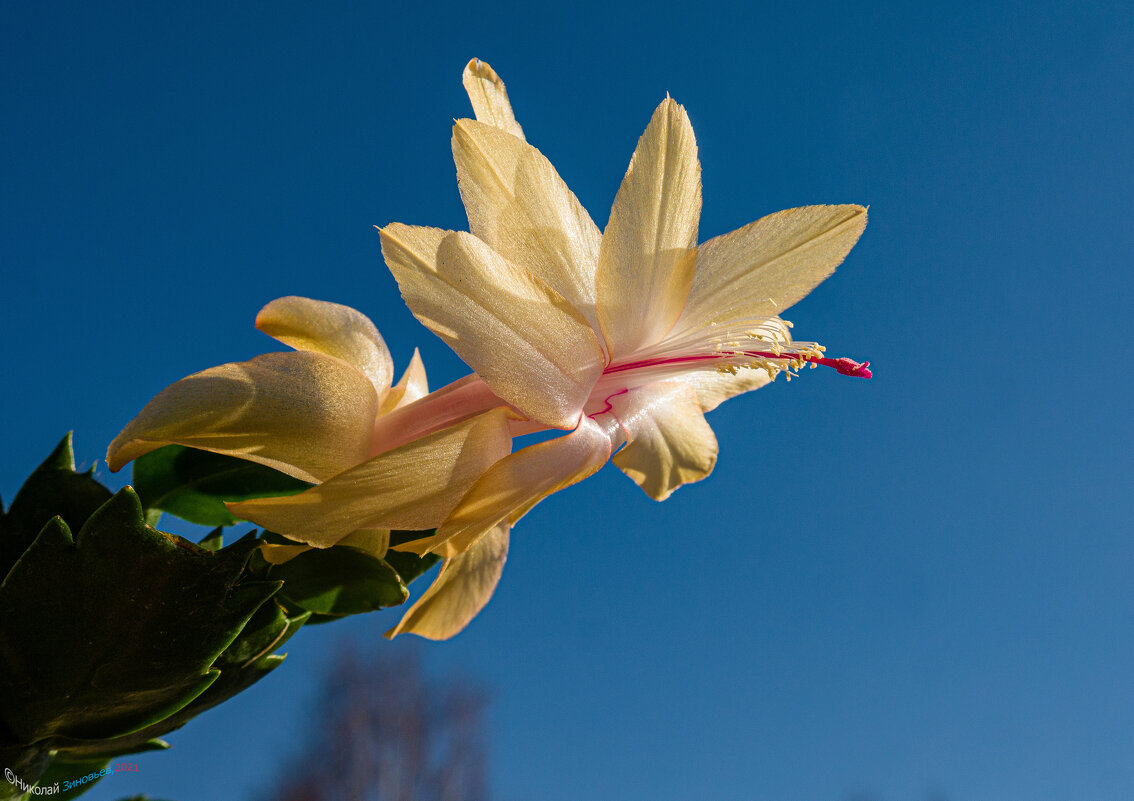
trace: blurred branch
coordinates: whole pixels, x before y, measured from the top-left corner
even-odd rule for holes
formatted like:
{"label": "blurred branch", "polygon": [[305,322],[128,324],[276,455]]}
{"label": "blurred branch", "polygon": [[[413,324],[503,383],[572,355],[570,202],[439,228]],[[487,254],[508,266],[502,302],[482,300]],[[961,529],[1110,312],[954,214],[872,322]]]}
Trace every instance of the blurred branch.
{"label": "blurred branch", "polygon": [[273,801],[484,801],[488,798],[487,757],[484,714],[488,703],[484,690],[465,681],[435,679],[425,674],[416,651],[368,655],[345,645],[328,677],[306,742],[277,786],[263,798]]}

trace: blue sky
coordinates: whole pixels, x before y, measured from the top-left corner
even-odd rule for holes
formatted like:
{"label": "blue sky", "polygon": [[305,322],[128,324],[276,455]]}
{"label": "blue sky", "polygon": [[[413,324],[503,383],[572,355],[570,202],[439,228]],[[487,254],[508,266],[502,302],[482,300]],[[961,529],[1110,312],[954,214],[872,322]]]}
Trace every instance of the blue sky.
{"label": "blue sky", "polygon": [[[868,231],[839,272],[788,313],[797,335],[874,365],[870,383],[818,370],[727,403],[709,417],[722,446],[715,475],[657,505],[612,467],[541,505],[519,525],[498,595],[464,635],[424,649],[431,670],[468,673],[492,688],[493,787],[502,801],[601,799],[915,799],[1116,801],[1134,796],[1134,593],[1129,505],[1134,439],[1131,377],[1121,350],[1131,337],[1134,143],[1134,14],[1127,3],[1027,4],[655,4],[395,4],[6,4],[0,34],[0,237],[4,427],[0,490],[6,500],[67,429],[75,429],[78,457],[90,465],[123,424],[165,385],[194,371],[276,349],[251,323],[268,300],[293,293],[350,304],[374,318],[401,366],[420,345],[435,387],[464,374],[465,367],[403,307],[371,226],[392,221],[466,228],[448,146],[452,119],[470,114],[459,79],[465,61],[478,55],[503,75],[528,138],[549,157],[601,227],[640,132],[667,91],[688,108],[699,140],[704,186],[703,240],[782,208],[814,203],[868,203]],[[301,632],[284,667],[251,691],[172,736],[174,751],[138,758],[139,774],[111,777],[87,797],[100,801],[139,791],[176,799],[247,798],[266,788],[302,733],[318,676],[342,634],[375,639],[395,618],[387,613]]]}

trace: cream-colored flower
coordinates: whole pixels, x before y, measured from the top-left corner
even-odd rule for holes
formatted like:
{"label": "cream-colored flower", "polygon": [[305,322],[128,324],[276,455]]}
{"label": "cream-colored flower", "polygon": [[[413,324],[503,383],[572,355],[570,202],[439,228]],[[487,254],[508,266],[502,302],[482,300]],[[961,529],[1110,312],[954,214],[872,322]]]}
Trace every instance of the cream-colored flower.
{"label": "cream-colored flower", "polygon": [[701,198],[700,168],[693,132],[686,111],[669,97],[660,104],[638,143],[602,234],[545,157],[525,141],[500,80],[487,64],[473,60],[464,75],[478,120],[457,120],[452,146],[471,233],[393,224],[381,230],[384,257],[414,315],[456,350],[476,374],[381,420],[376,431],[383,448],[436,430],[503,401],[527,420],[513,425],[514,434],[550,428],[571,430],[568,435],[525,448],[494,464],[469,490],[432,539],[405,547],[452,556],[464,552],[497,523],[514,522],[544,497],[593,473],[610,458],[654,499],[663,500],[681,484],[707,477],[716,462],[717,441],[703,414],[729,397],[761,386],[808,363],[829,365],[847,374],[869,377],[869,369],[848,359],[827,359],[815,342],[792,342],[788,324],[777,316],[830,275],[856,242],[866,223],[866,209],[856,205],[802,207],[774,214],[697,246]]}
{"label": "cream-colored flower", "polygon": [[[658,108],[639,143],[615,200],[605,232],[601,233],[545,157],[525,141],[501,80],[486,63],[473,60],[463,77],[478,120],[457,120],[452,149],[471,233],[393,224],[381,230],[383,254],[413,314],[451,346],[476,372],[380,419],[375,429],[376,450],[396,449],[505,404],[516,414],[510,425],[513,436],[557,427],[571,433],[524,448],[493,463],[469,488],[432,537],[396,547],[420,553],[435,552],[447,558],[440,579],[391,634],[410,628],[422,614],[433,613],[450,633],[470,617],[468,610],[490,596],[506,551],[498,547],[498,527],[512,525],[543,498],[594,473],[610,458],[652,497],[663,500],[679,486],[708,476],[717,460],[717,441],[703,414],[729,397],[761,386],[806,364],[826,364],[851,375],[870,376],[866,365],[825,358],[816,342],[792,342],[788,324],[777,316],[831,274],[862,234],[867,210],[856,205],[803,207],[773,214],[732,233],[696,245],[702,192],[695,140],[685,110],[668,97]],[[302,495],[245,502],[239,509],[248,519],[285,533],[305,511],[312,529],[341,514],[335,503],[305,508]]]}
{"label": "cream-colored flower", "polygon": [[[393,224],[381,230],[383,254],[413,314],[449,344],[476,372],[462,380],[375,417],[368,445],[322,470],[321,484],[299,495],[229,504],[236,515],[320,548],[374,527],[438,528],[434,536],[397,547],[446,557],[439,577],[388,635],[409,631],[433,638],[452,637],[483,607],[493,592],[506,558],[509,527],[546,496],[587,477],[611,459],[656,500],[712,472],[718,444],[703,415],[727,399],[808,364],[827,364],[846,374],[870,377],[866,365],[826,358],[815,342],[792,342],[788,324],[777,316],[831,274],[859,238],[867,218],[862,206],[813,206],[779,212],[697,246],[701,191],[695,139],[685,110],[668,98],[659,106],[638,144],[602,234],[541,152],[527,144],[500,79],[486,63],[473,60],[463,78],[477,118],[456,122],[452,147],[471,233]],[[339,412],[360,398],[341,404],[312,371],[306,389],[275,387],[269,392],[305,422],[312,442],[355,442],[355,433],[340,433]],[[294,457],[295,439],[283,438],[264,451],[253,444],[223,451],[275,466]],[[502,439],[548,429],[566,429],[568,434],[510,453]],[[220,450],[207,438],[176,442]],[[444,466],[442,480],[428,474],[433,463]],[[266,427],[258,436],[272,440],[280,431]],[[418,453],[435,454],[423,468]],[[413,517],[420,498],[427,512]]]}
{"label": "cream-colored flower", "polygon": [[[383,556],[391,529],[425,530],[437,527],[476,479],[511,449],[505,409],[489,409],[445,429],[378,454],[374,437],[376,421],[428,393],[425,368],[417,351],[400,380],[393,385],[393,363],[387,346],[370,320],[350,307],[298,297],[285,297],[269,303],[256,318],[257,328],[297,350],[263,355],[246,362],[221,365],[184,378],[162,391],[125,427],[108,448],[107,461],[113,471],[145,453],[171,443],[248,459],[317,485],[297,496],[298,504],[281,531],[300,545],[264,545],[264,554],[270,561],[281,562],[309,548],[346,544]],[[482,577],[486,570],[470,555],[446,567],[426,606],[421,600],[402,629],[451,637],[454,597],[460,629],[487,601],[458,590],[444,591],[463,570]],[[494,555],[507,552],[508,525],[494,527],[481,551]],[[228,505],[237,516],[248,519],[240,502]],[[333,514],[305,514],[306,510],[324,511],[333,506]]]}
{"label": "cream-colored flower", "polygon": [[225,364],[192,375],[163,390],[119,434],[108,448],[107,461],[114,472],[143,454],[172,443],[235,456],[260,463],[309,482],[320,482],[368,458],[375,423],[381,411],[390,411],[424,396],[428,390],[424,366],[417,351],[397,386],[393,386],[393,363],[388,348],[372,322],[358,311],[342,305],[297,297],[284,297],[267,304],[256,317],[257,329],[294,348],[293,352],[267,354],[242,363]]}

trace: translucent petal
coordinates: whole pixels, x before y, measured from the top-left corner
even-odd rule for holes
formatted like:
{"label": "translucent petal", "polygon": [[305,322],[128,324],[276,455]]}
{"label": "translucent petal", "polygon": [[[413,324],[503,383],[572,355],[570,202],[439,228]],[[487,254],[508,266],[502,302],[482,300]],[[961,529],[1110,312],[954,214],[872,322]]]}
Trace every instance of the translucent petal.
{"label": "translucent petal", "polygon": [[693,388],[702,411],[708,413],[725,401],[740,394],[760,388],[771,382],[772,378],[766,369],[759,368],[740,368],[735,374],[713,370],[704,370],[686,373],[678,378]]}
{"label": "translucent petal", "polygon": [[383,253],[405,300],[417,318],[449,344],[498,396],[531,418],[557,428],[573,428],[593,384],[603,367],[603,356],[594,331],[567,301],[528,271],[506,260],[483,242],[468,233],[393,224],[381,231]]}
{"label": "translucent petal", "polygon": [[598,470],[610,457],[611,443],[609,436],[590,417],[583,417],[578,428],[569,434],[527,447],[498,462],[483,475],[464,496],[436,533],[429,546],[430,550],[448,558],[466,550],[486,532],[503,521],[514,523],[541,500],[553,493],[580,481]]}
{"label": "translucent petal", "polygon": [[462,81],[468,95],[478,121],[498,128],[522,140],[525,138],[522,128],[516,120],[503,82],[492,68],[485,62],[474,58],[465,67]]}
{"label": "translucent petal", "polygon": [[705,419],[694,388],[684,382],[673,381],[647,385],[611,398],[612,411],[627,432],[628,444],[613,456],[613,462],[655,500],[664,500],[680,485],[704,479],[711,473],[717,459],[718,447],[715,435]]}
{"label": "translucent petal", "polygon": [[[340,540],[337,545],[355,548],[380,558],[384,557],[388,549],[390,534],[388,529],[357,530]],[[305,552],[311,550],[313,546],[306,544],[292,544],[262,543],[259,550],[267,563],[275,565],[285,563]]]}
{"label": "translucent petal", "polygon": [[429,588],[406,613],[398,624],[385,635],[390,638],[403,633],[412,633],[432,640],[444,640],[456,635],[470,622],[489,601],[499,580],[506,560],[509,542],[509,525],[501,524],[489,530],[467,551],[445,560],[437,577]]}
{"label": "translucent petal", "polygon": [[287,544],[265,543],[260,546],[260,551],[266,562],[273,565],[284,564],[304,552],[311,550],[311,546],[303,544]]}
{"label": "translucent petal", "polygon": [[289,296],[272,301],[261,310],[256,319],[256,327],[263,332],[296,349],[323,353],[343,360],[361,370],[371,381],[380,396],[391,386],[393,374],[393,362],[385,342],[369,318],[351,307],[335,303],[294,296]]}
{"label": "translucent petal", "polygon": [[380,528],[423,530],[437,527],[475,481],[493,464],[508,454],[510,446],[505,410],[498,409],[479,416],[466,423],[420,439],[370,459],[298,495],[230,503],[227,507],[237,516],[292,539],[322,548],[331,547],[358,530]]}
{"label": "translucent petal", "polygon": [[427,532],[428,536],[413,540],[402,542],[398,544],[390,546],[390,550],[397,551],[402,551],[422,555],[429,552],[429,545],[432,540],[433,532]]}
{"label": "translucent petal", "polygon": [[454,127],[452,144],[460,192],[468,215],[470,231],[507,259],[532,271],[575,307],[597,331],[595,312],[595,273],[600,241],[599,229],[547,159],[537,149],[495,127],[471,120],[459,120]]}
{"label": "translucent petal", "polygon": [[363,373],[338,358],[314,351],[265,354],[246,362],[221,365],[187,377],[166,388],[148,403],[111,443],[106,461],[114,472],[142,454],[173,443],[234,456],[266,465],[306,481],[318,482],[355,465],[368,455],[378,404],[375,388]]}
{"label": "translucent petal", "polygon": [[675,332],[745,319],[778,315],[804,297],[835,270],[858,240],[867,222],[867,209],[857,205],[827,205],[790,209],[766,216],[740,229],[705,242],[699,247],[696,273],[685,309],[675,328]]}
{"label": "translucent petal", "polygon": [[598,316],[612,360],[629,355],[637,349],[661,340],[680,316],[694,278],[698,225],[701,208],[700,168],[693,130],[684,108],[668,97],[656,110],[635,151],[612,208],[610,218],[602,238],[596,277]]}
{"label": "translucent petal", "polygon": [[391,530],[387,529],[360,529],[349,534],[337,543],[340,546],[348,546],[380,558],[384,557],[389,548]]}
{"label": "translucent petal", "polygon": [[[424,436],[470,419],[486,411],[500,407],[507,407],[507,403],[493,392],[476,373],[470,374],[411,403],[403,405],[379,417],[376,422],[371,449],[371,455],[382,453]],[[513,418],[526,419],[520,413],[512,411]]]}
{"label": "translucent petal", "polygon": [[380,415],[387,414],[395,409],[403,407],[428,394],[428,385],[426,371],[418,349],[415,348],[411,361],[400,379],[382,398],[379,410]]}

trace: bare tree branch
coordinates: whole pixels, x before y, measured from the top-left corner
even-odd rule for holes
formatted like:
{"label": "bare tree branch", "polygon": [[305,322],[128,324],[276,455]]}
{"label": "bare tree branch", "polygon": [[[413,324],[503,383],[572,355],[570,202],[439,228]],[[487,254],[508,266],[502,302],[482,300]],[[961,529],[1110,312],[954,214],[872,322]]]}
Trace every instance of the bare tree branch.
{"label": "bare tree branch", "polygon": [[360,654],[356,648],[344,645],[327,680],[317,712],[311,716],[308,741],[264,801],[485,801],[489,798],[485,725],[486,695],[482,688],[462,680],[439,680],[425,675],[416,652],[379,651],[376,655]]}

